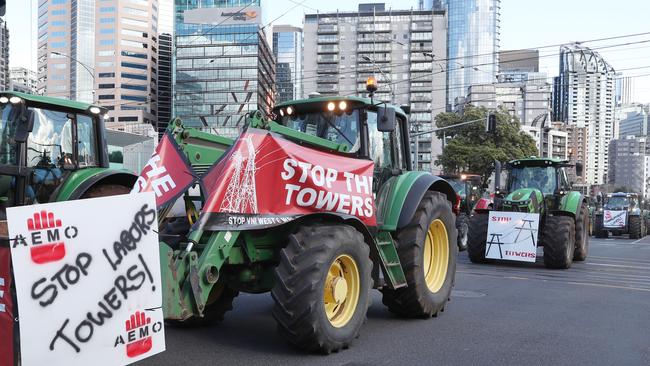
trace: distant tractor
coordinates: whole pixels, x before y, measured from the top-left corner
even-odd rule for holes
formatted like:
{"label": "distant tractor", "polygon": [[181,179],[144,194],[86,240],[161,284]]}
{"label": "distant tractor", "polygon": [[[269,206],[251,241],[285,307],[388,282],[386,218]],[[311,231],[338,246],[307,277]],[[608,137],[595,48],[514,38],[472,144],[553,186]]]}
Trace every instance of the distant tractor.
{"label": "distant tractor", "polygon": [[458,231],[458,237],[457,242],[459,251],[463,251],[467,250],[469,226],[469,219],[474,206],[483,194],[483,187],[480,175],[472,174],[461,174],[459,175],[442,175],[441,177],[448,181],[454,189],[460,198],[460,208],[459,213],[456,218],[456,227]]}
{"label": "distant tractor", "polygon": [[615,236],[619,236],[623,234],[629,234],[630,239],[638,239],[646,235],[646,224],[637,194],[631,193],[617,192],[608,194],[602,207],[595,214],[595,236],[598,238],[607,238],[610,233]]}
{"label": "distant tractor", "polygon": [[[580,192],[572,191],[567,175],[566,169],[573,166],[568,161],[546,158],[528,158],[510,161],[507,165],[508,175],[505,191],[496,191],[492,211],[537,213],[540,215],[537,243],[544,248],[544,263],[547,268],[565,269],[570,267],[573,261],[583,261],[587,258],[589,236],[588,232],[589,220],[588,201]],[[489,205],[479,202],[470,221],[468,252],[470,260],[475,263],[484,263],[489,261],[486,257],[486,248],[489,212]],[[576,169],[579,176],[581,174],[582,166],[577,164]],[[500,170],[495,175],[500,177]],[[496,182],[497,190],[500,185]]]}
{"label": "distant tractor", "polygon": [[127,172],[109,169],[109,164],[105,139],[104,118],[107,110],[94,105],[62,99],[32,95],[15,92],[0,92],[0,237],[7,237],[6,209],[10,207],[128,193],[136,180],[136,176]]}

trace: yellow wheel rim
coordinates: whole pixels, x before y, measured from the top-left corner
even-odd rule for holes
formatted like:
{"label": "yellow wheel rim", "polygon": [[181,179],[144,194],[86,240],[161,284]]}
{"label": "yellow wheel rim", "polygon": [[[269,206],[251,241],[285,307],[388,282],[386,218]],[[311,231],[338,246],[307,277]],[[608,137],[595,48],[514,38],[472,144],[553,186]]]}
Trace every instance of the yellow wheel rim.
{"label": "yellow wheel rim", "polygon": [[339,255],[333,262],[329,268],[325,282],[324,291],[324,306],[326,315],[329,321],[334,327],[339,328],[344,326],[352,319],[358,303],[360,291],[360,276],[358,267],[353,258],[347,255]]}
{"label": "yellow wheel rim", "polygon": [[447,231],[444,224],[440,219],[436,219],[430,225],[427,232],[424,246],[423,265],[426,285],[432,293],[438,292],[442,287],[447,276],[449,254],[449,247]]}

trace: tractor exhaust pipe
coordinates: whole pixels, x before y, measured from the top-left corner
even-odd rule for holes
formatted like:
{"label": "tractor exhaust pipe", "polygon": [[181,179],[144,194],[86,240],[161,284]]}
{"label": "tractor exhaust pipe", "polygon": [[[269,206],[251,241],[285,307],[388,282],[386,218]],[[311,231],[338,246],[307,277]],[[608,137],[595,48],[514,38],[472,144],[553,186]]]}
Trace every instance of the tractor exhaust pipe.
{"label": "tractor exhaust pipe", "polygon": [[495,177],[494,182],[494,187],[495,191],[499,191],[501,187],[501,169],[502,171],[501,162],[496,160],[495,159],[494,165],[495,169],[494,170]]}

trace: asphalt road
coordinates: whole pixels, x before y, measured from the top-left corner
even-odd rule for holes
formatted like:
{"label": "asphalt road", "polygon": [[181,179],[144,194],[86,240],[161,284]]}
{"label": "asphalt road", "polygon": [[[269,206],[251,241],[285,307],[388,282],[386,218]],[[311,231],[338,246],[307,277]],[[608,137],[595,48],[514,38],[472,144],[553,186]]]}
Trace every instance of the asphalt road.
{"label": "asphalt road", "polygon": [[426,320],[404,320],[392,316],[381,303],[380,294],[375,290],[367,321],[360,337],[349,349],[328,356],[308,354],[291,348],[277,333],[271,313],[273,302],[269,294],[257,295],[241,295],[236,299],[234,311],[228,313],[223,323],[213,327],[187,330],[167,329],[167,351],[144,361],[138,365],[344,365],[352,366],[373,365],[650,365],[650,236],[635,242],[624,237],[612,239],[591,239],[590,255],[585,263],[575,263],[570,270],[546,270],[540,262],[528,265],[509,262],[495,265],[475,265],[470,263],[465,253],[460,253],[455,288],[451,302],[439,317]]}

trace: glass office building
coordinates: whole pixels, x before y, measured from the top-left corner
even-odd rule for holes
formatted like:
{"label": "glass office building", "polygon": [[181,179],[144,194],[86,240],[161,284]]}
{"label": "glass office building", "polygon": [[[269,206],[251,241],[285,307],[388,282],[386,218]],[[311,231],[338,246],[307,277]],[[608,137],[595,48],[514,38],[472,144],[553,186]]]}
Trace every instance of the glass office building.
{"label": "glass office building", "polygon": [[302,39],[302,28],[285,25],[280,25],[273,28],[273,52],[276,59],[276,69],[277,103],[302,98],[302,52],[303,48]]}
{"label": "glass office building", "polygon": [[447,98],[448,110],[454,106],[456,98],[466,96],[469,85],[478,84],[495,83],[498,70],[498,56],[500,36],[500,0],[428,0],[423,2],[425,9],[445,8],[448,13],[448,50],[447,55],[448,61],[448,87]]}
{"label": "glass office building", "polygon": [[175,51],[174,60],[175,72],[174,115],[180,117],[186,125],[203,128],[225,136],[236,136],[244,125],[245,113],[258,110],[268,114],[274,104],[274,92],[275,70],[274,59],[263,26],[260,0],[255,1],[247,0],[175,0]]}

